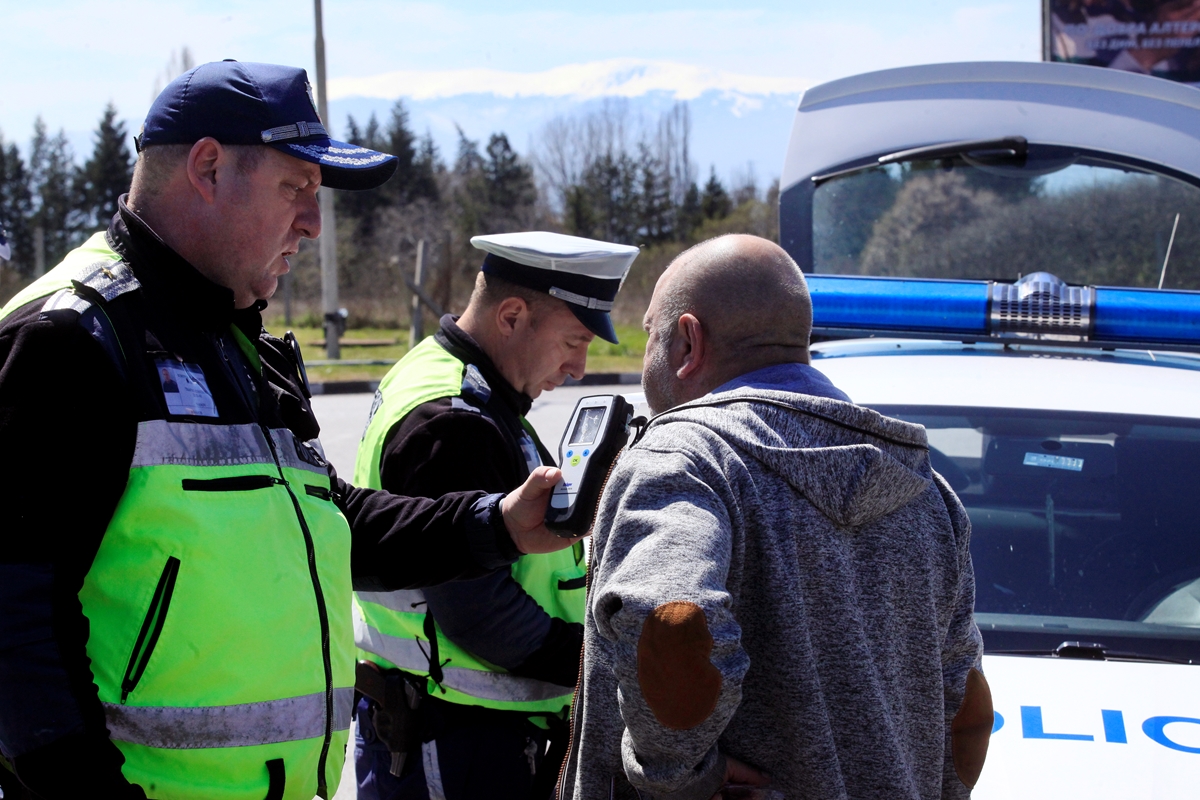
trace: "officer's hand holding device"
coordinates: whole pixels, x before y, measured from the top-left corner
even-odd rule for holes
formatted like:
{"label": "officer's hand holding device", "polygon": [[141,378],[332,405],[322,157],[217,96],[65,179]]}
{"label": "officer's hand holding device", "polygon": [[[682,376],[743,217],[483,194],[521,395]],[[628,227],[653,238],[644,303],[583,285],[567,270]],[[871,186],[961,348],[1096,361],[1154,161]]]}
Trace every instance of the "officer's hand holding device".
{"label": "officer's hand holding device", "polygon": [[560,471],[554,467],[542,466],[535,469],[521,486],[504,496],[498,507],[505,527],[517,548],[524,554],[545,553],[555,552],[570,546],[575,539],[564,539],[562,534],[549,529],[545,520],[545,515],[552,492],[561,477]]}
{"label": "officer's hand holding device", "polygon": [[559,445],[559,460],[563,477],[555,487],[545,517],[547,527],[562,537],[574,537],[586,534],[593,522],[600,497],[617,456],[627,443],[634,407],[621,395],[596,395],[583,398],[577,404]]}

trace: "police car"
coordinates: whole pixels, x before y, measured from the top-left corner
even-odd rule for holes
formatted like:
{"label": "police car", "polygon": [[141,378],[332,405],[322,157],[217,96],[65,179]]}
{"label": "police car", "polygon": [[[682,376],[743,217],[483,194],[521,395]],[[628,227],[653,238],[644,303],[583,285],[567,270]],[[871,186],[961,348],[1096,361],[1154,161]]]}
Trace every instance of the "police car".
{"label": "police car", "polygon": [[813,363],[856,402],[927,427],[933,466],[953,485],[971,517],[977,615],[996,712],[992,742],[976,798],[1190,798],[1200,795],[1200,291],[1200,184],[1200,90],[1149,77],[1065,64],[984,63],[923,66],[862,75],[815,87],[800,100],[785,165],[780,206],[781,242],[809,276],[815,319]]}

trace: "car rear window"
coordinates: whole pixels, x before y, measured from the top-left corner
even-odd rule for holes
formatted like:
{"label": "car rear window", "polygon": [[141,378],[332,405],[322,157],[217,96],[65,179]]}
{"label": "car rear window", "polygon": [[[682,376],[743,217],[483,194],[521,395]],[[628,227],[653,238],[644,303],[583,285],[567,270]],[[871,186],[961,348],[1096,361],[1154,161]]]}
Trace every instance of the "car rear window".
{"label": "car rear window", "polygon": [[1031,146],[1025,158],[1007,163],[981,163],[962,156],[890,164],[852,172],[823,181],[815,189],[812,208],[813,272],[882,276],[1012,280],[1024,274],[1045,270],[1073,284],[1157,287],[1162,277],[1163,288],[1200,289],[1200,188],[1179,179],[1124,165],[1108,157],[1046,146]]}

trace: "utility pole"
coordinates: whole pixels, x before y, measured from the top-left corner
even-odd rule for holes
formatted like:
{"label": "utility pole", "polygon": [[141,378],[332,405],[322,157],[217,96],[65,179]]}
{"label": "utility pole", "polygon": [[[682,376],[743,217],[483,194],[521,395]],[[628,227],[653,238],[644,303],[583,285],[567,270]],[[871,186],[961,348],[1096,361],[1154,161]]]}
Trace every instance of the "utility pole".
{"label": "utility pole", "polygon": [[[327,359],[340,359],[339,337],[344,323],[338,308],[338,277],[336,235],[336,223],[333,190],[325,187],[318,190],[322,224],[322,232],[318,241],[322,281],[322,302]],[[325,58],[321,0],[315,0],[315,44],[318,114],[323,124],[330,127],[327,100]]]}
{"label": "utility pole", "polygon": [[422,237],[417,243],[414,288],[411,303],[411,312],[409,346],[410,350],[416,346],[424,337],[422,301],[418,293],[419,289],[423,288],[424,276],[424,257],[425,241]]}
{"label": "utility pole", "polygon": [[1042,40],[1041,45],[1043,61],[1053,61],[1053,43],[1051,31],[1051,21],[1050,0],[1042,0],[1041,7],[1041,25]]}
{"label": "utility pole", "polygon": [[34,242],[35,262],[34,273],[35,277],[41,277],[45,272],[45,231],[43,226],[37,225],[34,230]]}

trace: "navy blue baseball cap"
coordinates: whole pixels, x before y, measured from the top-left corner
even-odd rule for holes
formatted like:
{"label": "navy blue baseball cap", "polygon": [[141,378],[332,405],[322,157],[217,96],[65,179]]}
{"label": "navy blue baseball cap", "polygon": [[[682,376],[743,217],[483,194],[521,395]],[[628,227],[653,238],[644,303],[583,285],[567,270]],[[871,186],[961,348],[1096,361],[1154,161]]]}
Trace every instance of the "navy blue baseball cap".
{"label": "navy blue baseball cap", "polygon": [[357,190],[375,188],[389,179],[397,169],[397,157],[330,138],[318,114],[306,71],[295,67],[228,60],[199,65],[172,81],[155,100],[135,141],[137,149],[162,144],[192,144],[206,136],[228,145],[268,145],[288,155],[321,166],[322,184],[331,188]]}

